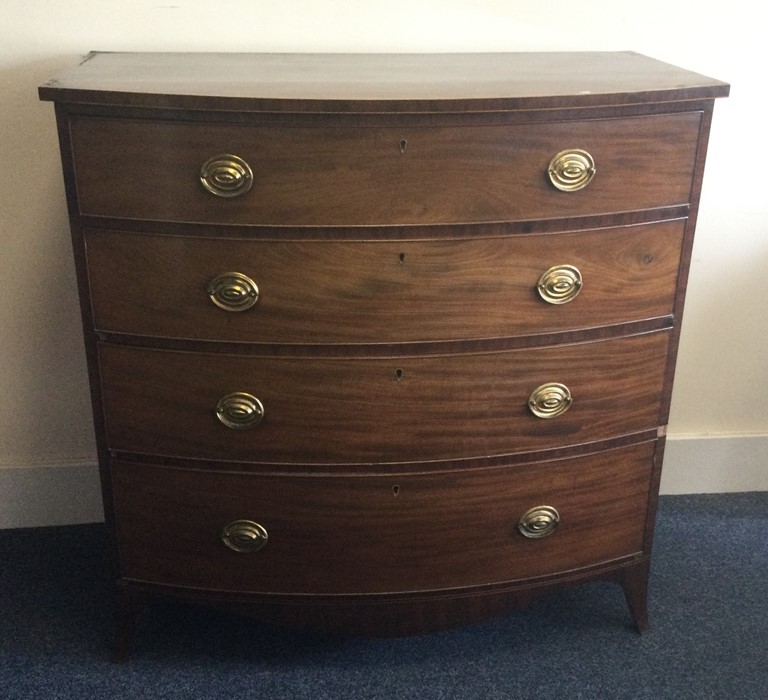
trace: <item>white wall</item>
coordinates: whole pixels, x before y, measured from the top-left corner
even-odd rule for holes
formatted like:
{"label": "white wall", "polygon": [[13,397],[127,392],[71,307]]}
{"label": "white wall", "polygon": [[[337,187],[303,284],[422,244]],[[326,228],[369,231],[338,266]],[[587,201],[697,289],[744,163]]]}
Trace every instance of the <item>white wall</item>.
{"label": "white wall", "polygon": [[[671,442],[663,489],[673,491],[768,489],[768,470],[762,457],[768,446],[768,338],[763,285],[768,262],[768,202],[762,144],[763,116],[767,111],[759,4],[742,0],[715,3],[702,0],[628,2],[595,0],[565,3],[560,0],[229,0],[219,3],[208,0],[72,0],[56,4],[47,0],[3,0],[0,6],[0,216],[0,487],[0,526],[98,519],[93,466],[95,458],[74,280],[51,103],[37,102],[36,86],[90,50],[290,51],[342,52],[365,51],[421,52],[560,50],[635,50],[732,83],[732,96],[716,105],[670,428]],[[76,497],[47,500],[41,494],[68,486],[93,494],[79,505]],[[702,463],[702,452],[713,458]]]}

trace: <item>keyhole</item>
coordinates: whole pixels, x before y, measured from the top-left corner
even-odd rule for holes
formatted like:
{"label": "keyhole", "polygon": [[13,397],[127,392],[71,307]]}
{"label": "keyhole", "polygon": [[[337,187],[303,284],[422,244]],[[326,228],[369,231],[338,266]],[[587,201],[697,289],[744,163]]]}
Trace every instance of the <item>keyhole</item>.
{"label": "keyhole", "polygon": [[407,143],[408,143],[406,139],[401,139],[399,143],[399,147],[401,155],[405,154],[405,152],[407,147]]}
{"label": "keyhole", "polygon": [[405,258],[405,254],[404,252],[400,252],[398,258],[399,258],[399,262],[401,265],[404,264]]}
{"label": "keyhole", "polygon": [[392,488],[392,492],[394,497],[397,497],[399,494],[400,489],[399,485],[393,485]]}
{"label": "keyhole", "polygon": [[404,373],[403,369],[399,368],[398,367],[395,371],[396,381],[401,381],[404,375]]}

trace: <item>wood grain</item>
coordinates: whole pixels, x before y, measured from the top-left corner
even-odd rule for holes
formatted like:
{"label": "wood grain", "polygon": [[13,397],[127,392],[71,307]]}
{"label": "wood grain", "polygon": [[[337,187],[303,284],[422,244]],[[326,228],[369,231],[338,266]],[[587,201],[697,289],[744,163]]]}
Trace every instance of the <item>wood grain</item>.
{"label": "wood grain", "polygon": [[[263,618],[349,632],[418,633],[482,619],[558,586],[602,578],[621,584],[637,629],[647,629],[647,582],[666,421],[714,97],[728,95],[727,84],[631,53],[563,53],[392,56],[98,53],[39,89],[56,107],[89,369],[106,518],[119,593],[118,658],[126,658],[138,614],[152,595],[169,595],[255,613]],[[198,179],[202,163],[223,152],[248,160],[256,178],[247,196],[224,200],[208,194]],[[241,315],[221,312],[205,296],[210,277],[233,270],[254,277],[262,295],[257,306]],[[583,191],[564,193],[554,189],[545,172],[552,156],[565,149],[586,149],[596,160],[597,175]],[[572,304],[550,307],[539,300],[533,287],[544,269],[565,264],[579,266],[586,286]],[[237,390],[257,395],[267,410],[260,426],[236,432],[218,422],[214,408],[221,397]],[[218,535],[225,523],[246,517],[266,526],[270,543],[254,556],[226,550]],[[526,404],[532,389],[546,382],[563,382],[574,395],[570,411],[550,421],[531,416]],[[514,528],[524,510],[544,504],[555,506],[563,518],[557,533],[543,540],[525,540]]]}
{"label": "wood grain", "polygon": [[439,112],[545,108],[662,102],[711,98],[728,95],[728,84],[631,52],[553,52],[442,54],[311,54],[227,53],[111,53],[93,52],[81,64],[40,86],[40,98],[66,103],[136,106],[156,108],[290,112]]}
{"label": "wood grain", "polygon": [[[251,357],[165,351],[108,345],[99,346],[109,447],[116,450],[193,458],[285,463],[371,463],[458,459],[560,447],[642,431],[658,426],[668,331],[606,341],[495,353],[377,359]],[[258,397],[265,406],[265,418],[260,425],[242,431],[225,428],[214,415],[218,399],[238,390]],[[553,419],[535,418],[526,407],[530,392],[546,382],[563,382],[573,393],[573,406],[563,415]]]}
{"label": "wood grain", "polygon": [[[660,224],[558,234],[420,242],[406,241],[253,241],[214,237],[192,238],[87,230],[85,236],[92,303],[96,330],[153,337],[261,343],[385,343],[492,338],[566,331],[671,315],[685,221]],[[247,312],[225,312],[213,304],[205,292],[210,279],[230,270],[246,274],[258,284],[259,302]],[[572,264],[580,270],[585,283],[577,299],[565,305],[546,304],[535,291],[537,281],[550,266]]]}
{"label": "wood grain", "polygon": [[[78,201],[81,215],[169,221],[287,226],[306,225],[397,225],[473,223],[593,215],[684,204],[690,201],[693,167],[701,115],[696,112],[620,119],[547,122],[506,126],[402,127],[279,127],[71,116],[70,126],[74,161],[78,176]],[[221,199],[206,192],[199,181],[199,169],[210,157],[224,153],[235,154],[249,163],[255,176],[250,192],[234,199]],[[558,192],[547,179],[548,162],[560,151],[586,149],[596,161],[597,175],[586,188],[577,192]],[[399,147],[402,140],[408,140],[404,154]]]}
{"label": "wood grain", "polygon": [[[586,457],[489,470],[422,475],[374,475],[348,478],[274,477],[170,469],[143,465],[116,465],[113,474],[124,578],[143,581],[234,592],[317,594],[396,593],[483,585],[570,571],[643,551],[643,529],[654,443],[645,443]],[[269,535],[267,546],[255,553],[236,553],[227,549],[218,538],[224,525],[235,519],[251,519],[265,527]],[[544,504],[553,505],[561,515],[561,526],[548,538],[529,540],[516,531],[517,521],[529,508]]]}

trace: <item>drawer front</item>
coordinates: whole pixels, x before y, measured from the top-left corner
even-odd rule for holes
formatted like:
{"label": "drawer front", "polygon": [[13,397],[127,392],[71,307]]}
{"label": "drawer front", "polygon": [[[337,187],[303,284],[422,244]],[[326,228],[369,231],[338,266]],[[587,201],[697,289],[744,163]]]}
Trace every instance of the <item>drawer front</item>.
{"label": "drawer front", "polygon": [[[644,444],[589,456],[502,469],[415,475],[341,477],[289,477],[231,474],[120,464],[113,471],[116,520],[123,577],[142,581],[229,591],[314,594],[389,593],[484,585],[564,572],[642,552],[654,443]],[[535,540],[521,535],[517,524],[528,510],[545,504],[556,510],[560,521],[553,533]],[[265,546],[255,551],[233,551],[221,540],[224,526],[246,520],[264,528],[250,542]]]}
{"label": "drawer front", "polygon": [[[695,112],[658,116],[489,126],[301,127],[239,125],[71,116],[70,126],[79,208],[83,215],[168,221],[270,225],[375,225],[491,222],[600,214],[689,203],[701,115]],[[555,156],[567,150],[587,151],[594,161],[596,175],[585,188],[571,192],[558,190],[549,180],[548,169]],[[216,196],[201,183],[201,168],[212,160],[221,164],[213,167],[207,182],[244,184],[239,196]]]}
{"label": "drawer front", "polygon": [[[176,352],[102,344],[99,350],[108,441],[111,449],[183,457],[285,463],[355,463],[439,460],[513,453],[571,445],[654,428],[658,423],[669,332],[656,333],[607,341],[483,354],[368,359],[322,358],[283,358]],[[527,401],[533,395],[552,409],[568,409],[560,415],[543,419],[532,414]],[[239,408],[255,422],[243,430],[226,426],[216,414],[237,425]],[[571,404],[564,387],[536,390],[554,383],[568,388]]]}
{"label": "drawer front", "polygon": [[[85,231],[91,297],[96,329],[147,336],[274,343],[377,343],[484,338],[552,332],[620,323],[671,314],[685,222],[675,221],[660,224],[544,235],[433,241],[259,241],[195,238],[90,230]],[[565,277],[576,296],[536,291],[550,269],[558,268],[553,277]],[[244,285],[250,285],[255,303],[243,311]],[[245,276],[249,282],[231,275],[232,271]],[[227,303],[226,291],[237,295]]]}

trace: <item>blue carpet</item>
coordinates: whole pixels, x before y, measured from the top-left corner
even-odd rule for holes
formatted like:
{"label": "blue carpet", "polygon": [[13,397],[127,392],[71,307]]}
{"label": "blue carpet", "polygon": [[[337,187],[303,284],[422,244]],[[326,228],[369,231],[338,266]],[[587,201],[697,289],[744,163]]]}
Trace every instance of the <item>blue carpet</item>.
{"label": "blue carpet", "polygon": [[131,660],[120,666],[108,661],[113,615],[103,561],[103,528],[99,525],[0,531],[0,699],[213,698],[258,698],[302,700],[391,699],[402,700],[547,698],[580,699],[768,699],[768,493],[739,494],[665,497],[661,498],[651,582],[651,631],[641,638],[633,631],[620,589],[613,584],[590,584],[552,595],[511,616],[448,632],[414,638],[364,640],[332,639],[256,624],[245,619],[177,604],[154,608],[144,617]]}

